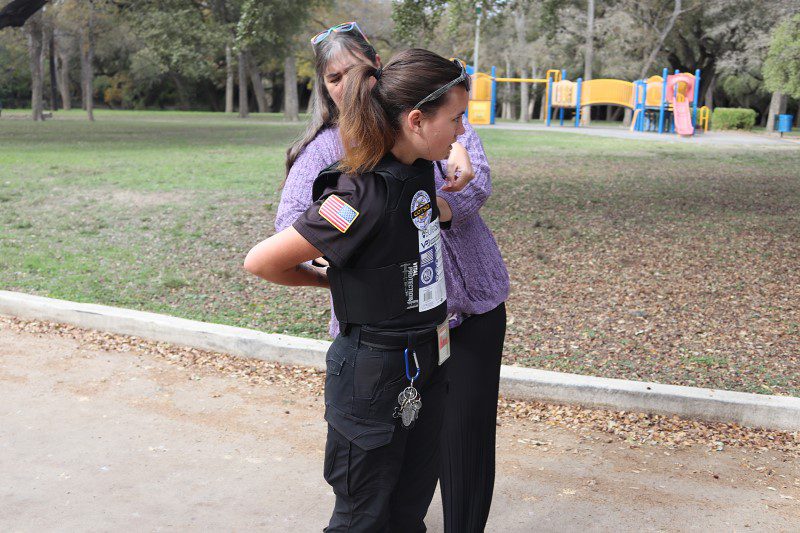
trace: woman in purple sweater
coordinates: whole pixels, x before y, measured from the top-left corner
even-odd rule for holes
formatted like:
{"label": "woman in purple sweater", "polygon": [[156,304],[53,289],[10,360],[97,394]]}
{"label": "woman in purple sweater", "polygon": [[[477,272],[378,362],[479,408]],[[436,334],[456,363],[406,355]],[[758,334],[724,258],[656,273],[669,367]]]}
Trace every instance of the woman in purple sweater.
{"label": "woman in purple sweater", "polygon": [[[490,170],[480,139],[465,119],[465,132],[453,146],[447,172],[464,169],[468,175],[471,164],[475,176],[464,186],[463,179],[445,176],[440,165],[436,168],[437,202],[442,213],[452,212],[452,228],[442,232],[448,307],[451,318],[451,357],[445,364],[449,388],[442,442],[442,460],[440,479],[446,531],[459,532],[483,531],[488,517],[495,477],[495,438],[499,375],[506,324],[505,302],[509,289],[508,274],[494,237],[478,213],[491,193]],[[313,91],[310,122],[303,136],[287,152],[287,174],[275,222],[277,232],[287,228],[312,204],[312,184],[322,169],[339,160],[343,153],[336,123],[344,76],[350,66],[365,62],[380,67],[380,57],[355,23],[347,23],[332,28],[312,38],[316,59],[316,81]],[[340,328],[336,316],[331,316],[330,333],[335,336]]]}

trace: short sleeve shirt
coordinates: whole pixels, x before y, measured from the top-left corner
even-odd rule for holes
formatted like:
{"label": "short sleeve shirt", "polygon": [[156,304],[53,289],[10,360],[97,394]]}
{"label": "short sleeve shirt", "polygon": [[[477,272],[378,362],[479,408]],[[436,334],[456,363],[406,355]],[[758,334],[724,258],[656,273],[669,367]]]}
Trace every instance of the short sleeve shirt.
{"label": "short sleeve shirt", "polygon": [[325,189],[320,197],[294,222],[293,227],[328,259],[330,263],[338,267],[344,267],[359,249],[374,236],[384,219],[388,194],[384,180],[370,172],[356,176],[341,174],[336,185]]}

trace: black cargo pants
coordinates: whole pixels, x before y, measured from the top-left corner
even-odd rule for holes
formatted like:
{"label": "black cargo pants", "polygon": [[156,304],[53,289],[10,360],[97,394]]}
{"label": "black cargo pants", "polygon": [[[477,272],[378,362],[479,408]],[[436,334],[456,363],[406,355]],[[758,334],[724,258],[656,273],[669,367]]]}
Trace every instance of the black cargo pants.
{"label": "black cargo pants", "polygon": [[[399,393],[410,383],[406,376],[403,349],[387,349],[372,347],[361,341],[360,328],[354,326],[347,336],[338,335],[327,353],[325,397],[328,428],[324,465],[324,477],[332,487],[336,497],[335,507],[326,532],[418,532],[426,530],[423,520],[433,497],[437,481],[440,459],[439,444],[447,386],[438,363],[438,348],[435,340],[414,346],[421,371],[414,385],[420,393],[422,404],[418,419],[411,429],[405,428],[393,415]],[[414,361],[410,357],[410,372],[414,374]]]}

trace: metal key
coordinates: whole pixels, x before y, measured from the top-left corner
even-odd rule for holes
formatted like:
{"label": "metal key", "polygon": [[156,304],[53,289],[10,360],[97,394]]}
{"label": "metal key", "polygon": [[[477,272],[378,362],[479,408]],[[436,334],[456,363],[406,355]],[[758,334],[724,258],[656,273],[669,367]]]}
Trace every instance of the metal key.
{"label": "metal key", "polygon": [[417,419],[419,415],[419,411],[421,408],[421,400],[415,400],[407,403],[401,410],[401,421],[405,427],[410,427]]}
{"label": "metal key", "polygon": [[421,400],[418,392],[413,386],[413,380],[412,384],[404,389],[398,396],[399,406],[395,408],[394,417],[400,418],[404,426],[408,429],[418,418],[421,407]]}

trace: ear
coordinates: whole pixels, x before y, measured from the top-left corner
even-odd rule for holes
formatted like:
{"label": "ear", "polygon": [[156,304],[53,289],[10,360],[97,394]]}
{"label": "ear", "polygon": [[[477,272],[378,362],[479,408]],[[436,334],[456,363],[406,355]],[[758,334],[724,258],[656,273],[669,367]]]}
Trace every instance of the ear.
{"label": "ear", "polygon": [[375,59],[376,68],[381,68],[382,66],[380,55],[376,53],[376,61]]}
{"label": "ear", "polygon": [[421,130],[421,124],[423,116],[421,110],[417,109],[409,112],[405,119],[406,125],[410,131],[414,133],[419,134]]}

